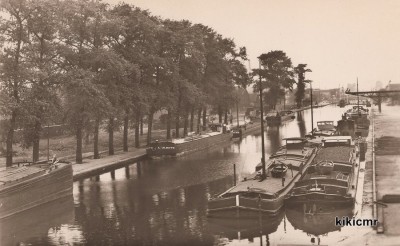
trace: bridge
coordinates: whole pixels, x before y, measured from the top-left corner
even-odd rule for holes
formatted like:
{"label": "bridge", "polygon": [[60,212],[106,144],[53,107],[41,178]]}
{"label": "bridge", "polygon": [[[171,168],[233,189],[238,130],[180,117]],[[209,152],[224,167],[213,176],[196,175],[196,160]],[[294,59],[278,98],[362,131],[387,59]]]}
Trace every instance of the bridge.
{"label": "bridge", "polygon": [[379,112],[381,112],[381,108],[382,98],[395,95],[400,93],[400,90],[388,90],[370,91],[363,91],[351,92],[348,88],[345,92],[345,94],[352,95],[367,97],[377,101]]}

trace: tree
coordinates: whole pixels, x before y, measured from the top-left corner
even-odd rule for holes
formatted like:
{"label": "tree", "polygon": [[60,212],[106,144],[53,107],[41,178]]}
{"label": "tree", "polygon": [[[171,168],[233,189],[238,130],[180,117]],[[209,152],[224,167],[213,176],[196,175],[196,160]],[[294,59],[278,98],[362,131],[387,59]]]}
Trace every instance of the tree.
{"label": "tree", "polygon": [[62,2],[61,13],[62,19],[59,33],[59,37],[61,45],[60,54],[63,60],[63,91],[65,96],[64,105],[67,121],[75,133],[76,141],[76,163],[82,163],[82,139],[85,126],[89,126],[91,118],[98,108],[106,108],[110,103],[104,91],[104,86],[98,83],[98,67],[93,62],[92,58],[98,55],[100,45],[95,45],[98,40],[93,33],[93,22],[96,22],[96,12],[104,8],[104,5],[100,2],[67,0]]}
{"label": "tree", "polygon": [[[254,75],[261,73],[262,81],[262,88],[266,89],[264,93],[265,100],[270,107],[270,108],[275,109],[277,103],[285,94],[285,89],[292,90],[295,82],[291,59],[282,51],[272,51],[267,53],[261,54],[259,58],[261,63],[261,70],[254,70]],[[259,90],[259,83],[254,84],[254,90],[257,91]]]}
{"label": "tree", "polygon": [[309,80],[305,80],[305,73],[307,72],[311,72],[311,70],[307,68],[307,64],[298,64],[298,66],[294,68],[294,73],[298,75],[297,89],[295,93],[295,100],[298,108],[302,107],[303,100],[305,95],[305,84],[312,82]]}
{"label": "tree", "polygon": [[18,119],[21,109],[21,103],[23,99],[21,94],[26,84],[26,80],[29,76],[23,55],[24,49],[28,42],[27,20],[29,16],[29,7],[32,2],[25,0],[4,0],[0,2],[0,8],[3,14],[9,18],[1,18],[0,29],[2,48],[0,72],[0,81],[2,81],[1,94],[5,99],[1,99],[1,112],[8,118],[5,129],[7,131],[6,144],[6,166],[12,166],[13,152],[14,132],[17,127]]}
{"label": "tree", "polygon": [[43,0],[35,1],[29,6],[29,15],[27,18],[27,22],[29,46],[25,50],[26,63],[29,70],[30,75],[27,81],[30,85],[24,90],[25,96],[23,103],[22,125],[24,132],[24,140],[26,147],[33,143],[33,162],[39,161],[39,142],[43,124],[50,121],[56,122],[60,115],[56,112],[60,112],[60,101],[57,95],[57,89],[59,89],[59,69],[56,64],[58,60],[56,40],[56,33],[59,26],[57,16],[58,11],[57,6],[53,1]]}

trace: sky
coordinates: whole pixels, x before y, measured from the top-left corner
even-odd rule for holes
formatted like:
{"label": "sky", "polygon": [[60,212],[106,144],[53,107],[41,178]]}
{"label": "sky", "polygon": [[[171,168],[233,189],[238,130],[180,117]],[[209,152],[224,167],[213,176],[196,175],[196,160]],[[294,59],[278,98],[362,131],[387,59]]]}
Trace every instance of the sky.
{"label": "sky", "polygon": [[[306,78],[313,80],[313,87],[325,89],[342,86],[346,89],[348,83],[355,83],[358,77],[360,91],[375,88],[375,84],[378,80],[385,86],[388,82],[395,83],[400,83],[400,1],[394,0],[377,1],[363,0],[252,0],[123,0],[125,2],[150,11],[153,15],[176,20],[186,19],[194,23],[201,23],[210,27],[225,37],[233,39],[238,47],[245,46],[250,60],[245,66],[253,68],[259,67],[257,57],[272,50],[283,50],[292,60],[293,64],[306,63],[312,72],[306,74]],[[114,5],[120,0],[103,0]]]}

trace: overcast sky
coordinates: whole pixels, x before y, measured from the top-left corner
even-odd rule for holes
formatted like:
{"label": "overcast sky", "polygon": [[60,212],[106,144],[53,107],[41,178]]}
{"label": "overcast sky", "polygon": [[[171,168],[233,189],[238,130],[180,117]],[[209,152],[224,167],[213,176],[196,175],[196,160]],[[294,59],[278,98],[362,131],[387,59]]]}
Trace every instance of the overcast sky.
{"label": "overcast sky", "polygon": [[[394,0],[377,1],[323,0],[277,0],[273,1],[265,0],[125,0],[125,2],[148,10],[155,15],[176,20],[187,19],[194,23],[201,23],[209,26],[225,37],[233,38],[237,45],[246,47],[252,69],[258,66],[257,56],[272,50],[283,50],[292,60],[293,64],[306,63],[313,72],[305,76],[313,80],[315,87],[332,88],[353,83],[359,78],[360,88],[365,89],[372,89],[377,81],[381,81],[385,86],[390,79],[394,83],[400,83],[400,1]],[[110,3],[117,3],[119,0],[104,0]]]}

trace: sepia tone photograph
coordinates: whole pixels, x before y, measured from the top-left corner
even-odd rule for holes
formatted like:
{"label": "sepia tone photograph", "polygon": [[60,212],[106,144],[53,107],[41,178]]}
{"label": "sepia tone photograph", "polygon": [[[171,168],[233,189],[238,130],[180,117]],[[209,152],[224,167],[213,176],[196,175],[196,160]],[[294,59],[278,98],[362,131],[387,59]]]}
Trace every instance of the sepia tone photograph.
{"label": "sepia tone photograph", "polygon": [[400,245],[400,1],[346,0],[329,1],[315,0],[78,0],[0,0],[0,246],[114,245],[207,246],[294,246],[317,245],[361,246],[366,245]]}

